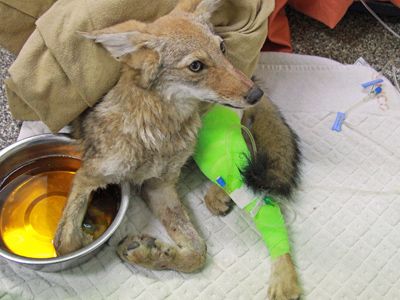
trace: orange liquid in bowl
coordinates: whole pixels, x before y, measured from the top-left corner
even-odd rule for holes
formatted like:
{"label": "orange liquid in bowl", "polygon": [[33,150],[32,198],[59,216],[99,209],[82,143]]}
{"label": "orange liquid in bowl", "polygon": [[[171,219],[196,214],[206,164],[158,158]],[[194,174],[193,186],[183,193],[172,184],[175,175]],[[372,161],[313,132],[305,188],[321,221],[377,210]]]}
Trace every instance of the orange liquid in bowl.
{"label": "orange liquid in bowl", "polygon": [[[49,258],[57,256],[52,242],[60,219],[67,200],[74,176],[80,165],[80,160],[75,158],[58,156],[38,159],[29,163],[11,174],[1,185],[0,196],[3,203],[0,216],[0,231],[3,244],[10,252],[21,256],[33,258]],[[100,190],[94,193],[82,228],[95,239],[101,235],[112,222],[117,212],[120,198],[118,187],[111,186],[105,190]]]}

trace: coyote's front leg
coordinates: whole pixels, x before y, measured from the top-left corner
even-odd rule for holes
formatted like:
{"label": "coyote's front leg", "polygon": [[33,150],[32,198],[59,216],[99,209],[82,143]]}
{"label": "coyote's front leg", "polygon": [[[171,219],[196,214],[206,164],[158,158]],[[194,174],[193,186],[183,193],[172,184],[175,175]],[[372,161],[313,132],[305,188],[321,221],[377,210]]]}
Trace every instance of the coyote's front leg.
{"label": "coyote's front leg", "polygon": [[214,184],[212,184],[207,193],[205,196],[204,200],[207,207],[210,212],[215,215],[220,215],[224,216],[228,214],[234,206],[234,204],[227,193],[222,189],[218,186]]}
{"label": "coyote's front leg", "polygon": [[176,245],[169,245],[157,239],[146,235],[126,237],[121,243],[118,250],[119,254],[125,261],[153,269],[171,269],[183,272],[192,272],[198,270],[204,265],[206,257],[206,245],[203,239],[199,235],[190,220],[188,215],[177,194],[174,182],[167,182],[160,179],[152,179],[144,183],[142,188],[143,196],[148,202],[151,209],[163,224],[171,238],[175,241]]}
{"label": "coyote's front leg", "polygon": [[58,226],[54,240],[54,244],[57,254],[64,255],[77,250],[88,244],[92,241],[91,237],[83,232],[81,228],[90,200],[91,193],[101,187],[105,187],[107,183],[103,178],[94,176],[93,174],[89,175],[89,171],[88,173],[84,166],[78,170],[74,178],[72,188],[68,198],[66,206],[63,211],[63,214]]}
{"label": "coyote's front leg", "polygon": [[[298,180],[300,153],[298,149],[297,140],[296,136],[282,118],[274,104],[264,97],[256,106],[245,111],[242,123],[250,129],[255,141],[258,155],[252,161],[252,167],[244,174],[247,184],[260,191],[264,190],[271,194],[285,197],[289,197],[296,186]],[[281,299],[287,300],[300,298],[300,290],[296,270],[291,258],[290,254],[286,254],[271,261],[271,273],[269,285],[269,296],[270,300]],[[205,200],[207,206],[212,213],[223,215],[229,212],[230,197],[222,189],[213,184],[206,195]]]}
{"label": "coyote's front leg", "polygon": [[[289,253],[271,260],[271,273],[269,283],[268,296],[270,300],[292,300],[299,299],[301,291],[298,280],[297,273],[290,254]],[[205,200],[207,206],[212,213],[218,215],[225,215],[226,213],[227,203],[232,202],[228,194],[215,184],[208,191]]]}
{"label": "coyote's front leg", "polygon": [[300,299],[301,290],[299,286],[297,275],[294,265],[291,258],[290,254],[286,254],[272,260],[271,265],[271,272],[268,293],[268,298],[271,300],[296,300]]}

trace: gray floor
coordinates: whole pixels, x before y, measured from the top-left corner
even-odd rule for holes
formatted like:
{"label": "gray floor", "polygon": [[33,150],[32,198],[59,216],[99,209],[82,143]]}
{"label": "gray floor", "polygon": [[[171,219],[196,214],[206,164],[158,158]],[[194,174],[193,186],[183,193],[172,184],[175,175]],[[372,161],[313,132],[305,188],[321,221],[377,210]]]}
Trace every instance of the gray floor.
{"label": "gray floor", "polygon": [[[390,58],[400,58],[400,40],[397,39],[388,32],[370,15],[352,12],[348,13],[336,28],[332,30],[317,22],[307,17],[293,11],[289,11],[289,17],[293,40],[294,52],[304,54],[322,56],[334,59],[343,63],[353,63],[358,57],[362,56],[378,70],[382,68]],[[20,122],[14,120],[8,111],[6,98],[4,92],[3,81],[6,76],[8,68],[15,58],[15,57],[0,47],[0,150],[16,140],[20,126]],[[385,20],[394,30],[400,34],[400,22],[399,18],[385,18]],[[388,77],[393,78],[393,74],[390,71],[385,73]],[[399,64],[397,64],[397,76],[400,77],[400,71]]]}
{"label": "gray floor", "polygon": [[[376,69],[379,70],[392,58],[400,59],[400,40],[389,32],[368,13],[348,12],[338,25],[332,30],[320,23],[299,13],[292,11],[288,13],[292,35],[292,43],[294,48],[294,52],[299,53],[327,57],[345,63],[350,64],[354,63],[356,59],[362,56]],[[400,17],[388,17],[383,19],[394,31],[400,34]],[[391,77],[394,75],[387,71],[386,75]],[[400,65],[396,64],[398,71]]]}
{"label": "gray floor", "polygon": [[13,119],[8,109],[7,101],[4,88],[3,81],[6,76],[8,67],[11,65],[15,58],[15,57],[5,50],[0,48],[0,149],[1,149],[15,141],[16,137],[17,137],[20,125],[20,122]]}

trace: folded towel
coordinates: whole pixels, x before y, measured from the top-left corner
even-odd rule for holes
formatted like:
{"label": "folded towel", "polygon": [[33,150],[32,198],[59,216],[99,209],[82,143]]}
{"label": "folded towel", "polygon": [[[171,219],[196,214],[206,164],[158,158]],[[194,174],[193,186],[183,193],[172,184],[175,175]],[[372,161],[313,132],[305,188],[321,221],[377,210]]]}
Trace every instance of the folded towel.
{"label": "folded towel", "polygon": [[[5,82],[11,112],[16,119],[27,120],[42,120],[54,133],[65,126],[87,108],[94,105],[101,97],[109,91],[118,79],[120,64],[116,61],[100,46],[89,42],[79,36],[76,32],[97,30],[130,19],[148,22],[168,13],[176,4],[177,0],[155,0],[151,1],[131,0],[59,0],[36,21],[37,27],[21,50],[19,56],[9,70],[10,76]],[[274,1],[256,0],[241,1],[225,0],[213,17],[212,21],[218,34],[225,39],[228,51],[228,57],[235,66],[249,75],[253,73],[259,56],[259,52],[266,38],[267,32],[267,19],[274,6]]]}
{"label": "folded towel", "polygon": [[0,0],[0,45],[17,55],[24,44],[35,28],[35,21],[56,1],[54,0],[17,1],[13,0]]}

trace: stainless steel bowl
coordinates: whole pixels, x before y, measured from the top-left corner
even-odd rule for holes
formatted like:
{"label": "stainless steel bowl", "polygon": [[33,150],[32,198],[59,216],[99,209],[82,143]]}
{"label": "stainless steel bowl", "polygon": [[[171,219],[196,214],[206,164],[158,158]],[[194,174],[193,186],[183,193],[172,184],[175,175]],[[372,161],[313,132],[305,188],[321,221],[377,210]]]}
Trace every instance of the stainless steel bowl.
{"label": "stainless steel bowl", "polygon": [[[63,155],[78,158],[80,158],[80,154],[76,146],[70,138],[66,135],[61,135],[44,134],[22,140],[0,151],[0,186],[10,173],[17,169],[31,160],[43,157]],[[115,231],[122,221],[128,207],[129,195],[130,188],[128,183],[121,184],[121,196],[119,209],[112,223],[100,237],[87,246],[79,250],[64,256],[46,259],[29,258],[20,256],[9,252],[5,246],[0,235],[0,257],[14,263],[16,263],[32,269],[47,272],[54,272],[73,267],[78,265],[86,261],[96,254]],[[3,204],[0,199],[0,210]]]}

